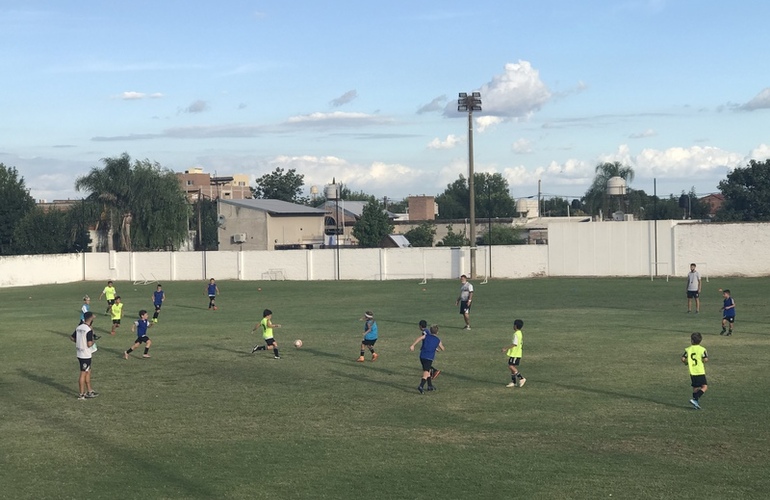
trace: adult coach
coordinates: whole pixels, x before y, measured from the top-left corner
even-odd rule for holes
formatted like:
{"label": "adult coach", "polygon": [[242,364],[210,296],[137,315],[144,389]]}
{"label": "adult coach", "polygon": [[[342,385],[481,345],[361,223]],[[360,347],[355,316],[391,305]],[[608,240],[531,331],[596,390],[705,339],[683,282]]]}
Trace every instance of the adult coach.
{"label": "adult coach", "polygon": [[469,330],[471,329],[469,317],[474,290],[473,289],[473,285],[467,281],[467,276],[463,274],[460,278],[461,283],[460,292],[455,304],[460,306],[460,313],[463,317],[465,322],[464,330]]}
{"label": "adult coach", "polygon": [[83,322],[78,326],[71,336],[71,340],[76,343],[76,354],[80,369],[79,382],[79,391],[78,400],[84,400],[88,398],[93,398],[99,395],[91,388],[91,367],[92,355],[96,350],[93,331],[91,326],[94,319],[94,314],[90,311],[85,313]]}
{"label": "adult coach", "polygon": [[690,272],[688,273],[687,294],[687,312],[690,313],[692,301],[694,298],[696,309],[696,314],[699,313],[700,306],[699,295],[701,291],[701,278],[699,273],[696,269],[696,263],[690,263]]}

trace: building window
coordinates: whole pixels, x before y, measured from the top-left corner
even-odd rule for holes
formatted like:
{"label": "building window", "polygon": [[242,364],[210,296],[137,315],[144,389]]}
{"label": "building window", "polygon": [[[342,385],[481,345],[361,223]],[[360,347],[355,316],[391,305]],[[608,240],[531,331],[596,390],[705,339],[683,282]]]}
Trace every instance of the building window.
{"label": "building window", "polygon": [[186,180],[186,184],[187,186],[191,186],[194,185],[193,181],[191,180]]}

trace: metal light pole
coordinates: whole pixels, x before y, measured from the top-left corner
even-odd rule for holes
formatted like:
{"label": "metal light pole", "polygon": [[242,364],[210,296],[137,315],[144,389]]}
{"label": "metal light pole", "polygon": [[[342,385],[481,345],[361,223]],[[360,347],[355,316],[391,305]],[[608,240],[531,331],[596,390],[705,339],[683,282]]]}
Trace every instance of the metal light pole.
{"label": "metal light pole", "polygon": [[470,227],[470,276],[473,280],[476,276],[476,234],[475,211],[474,161],[473,146],[473,126],[472,115],[473,111],[481,111],[481,96],[480,92],[473,92],[469,95],[468,93],[460,92],[458,100],[458,112],[468,112],[468,135],[469,157],[469,193]]}

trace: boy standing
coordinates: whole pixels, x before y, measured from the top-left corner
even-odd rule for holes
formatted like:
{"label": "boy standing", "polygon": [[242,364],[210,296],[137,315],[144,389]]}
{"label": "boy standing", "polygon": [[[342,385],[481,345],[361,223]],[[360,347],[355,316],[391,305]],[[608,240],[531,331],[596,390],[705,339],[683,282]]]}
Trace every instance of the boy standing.
{"label": "boy standing", "polygon": [[122,310],[124,305],[121,301],[121,296],[115,296],[113,303],[110,307],[108,311],[110,313],[112,321],[112,326],[111,335],[115,335],[117,330],[120,326],[122,315]]}
{"label": "boy standing", "polygon": [[[736,317],[735,302],[731,295],[729,288],[724,290],[720,289],[718,290],[723,293],[724,302],[721,310],[723,311],[722,328],[720,334],[730,336],[733,332],[733,325]],[[729,325],[729,331],[725,332]]]}
{"label": "boy standing", "polygon": [[[90,312],[90,298],[87,294],[83,298],[83,305],[81,306],[80,323],[82,325],[85,321],[85,314]],[[102,338],[94,333],[93,336],[95,341],[100,340],[98,339]]]}
{"label": "boy standing", "polygon": [[366,311],[361,319],[365,321],[364,328],[364,333],[360,350],[360,355],[356,362],[365,362],[364,354],[367,347],[372,356],[372,361],[376,361],[378,354],[374,351],[374,346],[378,338],[378,327],[376,321],[374,320],[372,311]]}
{"label": "boy standing", "polygon": [[91,367],[92,355],[96,350],[96,346],[94,343],[93,331],[91,326],[94,319],[94,314],[90,311],[85,313],[83,321],[72,334],[70,338],[76,345],[76,354],[80,370],[79,380],[78,381],[79,391],[78,400],[82,400],[97,397],[98,393],[93,390],[91,386]]}
{"label": "boy standing", "polygon": [[263,332],[263,338],[266,345],[257,345],[252,349],[252,353],[262,350],[266,350],[271,347],[273,348],[274,358],[276,359],[280,359],[278,345],[273,336],[273,328],[280,328],[281,324],[273,324],[271,320],[273,312],[267,308],[263,312],[263,317],[259,324],[254,326],[255,331],[259,325]]}
{"label": "boy standing", "polygon": [[517,318],[514,322],[514,331],[512,339],[512,344],[506,347],[502,348],[502,351],[507,353],[508,359],[508,364],[511,374],[511,382],[505,386],[511,388],[516,387],[518,382],[518,387],[523,387],[527,379],[523,377],[518,369],[523,352],[523,321]]}
{"label": "boy standing", "polygon": [[158,283],[156,291],[153,292],[153,304],[155,309],[152,320],[153,323],[157,323],[159,314],[163,303],[165,299],[165,294],[162,289],[162,285]]}
{"label": "boy standing", "polygon": [[696,269],[696,264],[691,262],[690,271],[688,274],[687,293],[687,312],[691,313],[691,303],[693,299],[695,300],[696,314],[699,313],[700,306],[699,295],[701,291],[701,280],[699,272]]}
{"label": "boy standing", "polygon": [[[430,331],[427,325],[427,320],[419,320],[418,326],[421,332],[421,336],[417,338],[414,344],[416,345],[416,343],[424,340],[426,336],[430,334]],[[430,375],[431,380],[435,380],[440,374],[441,370],[431,366]]]}
{"label": "boy standing", "polygon": [[134,322],[132,328],[132,332],[136,332],[137,337],[133,346],[124,352],[124,359],[128,359],[131,352],[140,346],[140,344],[145,343],[143,358],[150,358],[149,351],[152,343],[147,334],[147,330],[154,325],[148,321],[148,314],[146,310],[139,310],[139,319]]}
{"label": "boy standing", "polygon": [[209,298],[209,302],[208,309],[212,309],[215,311],[217,310],[217,306],[215,304],[216,295],[220,292],[214,278],[211,278],[209,283],[207,287],[207,293]]}
{"label": "boy standing", "polygon": [[702,336],[699,332],[691,333],[691,346],[687,347],[684,352],[681,359],[683,363],[688,365],[693,393],[693,398],[689,401],[695,409],[700,409],[699,400],[708,389],[704,365],[708,360],[708,354],[705,348],[701,346]]}
{"label": "boy standing", "polygon": [[441,341],[437,336],[439,329],[438,325],[432,325],[428,331],[428,333],[418,337],[410,347],[410,351],[414,351],[415,345],[422,339],[422,344],[420,352],[420,360],[422,367],[422,374],[421,381],[417,389],[420,394],[424,394],[424,387],[427,381],[427,391],[434,391],[435,389],[432,383],[433,377],[431,374],[433,369],[432,364],[435,358],[436,350],[444,351],[445,349]]}
{"label": "boy standing", "polygon": [[465,324],[464,330],[471,330],[469,319],[469,315],[474,291],[472,284],[467,281],[467,276],[463,274],[460,278],[461,284],[460,293],[456,301],[456,305],[459,305],[460,309],[460,314],[463,316]]}
{"label": "boy standing", "polygon": [[116,296],[116,290],[113,284],[113,280],[109,280],[106,287],[103,290],[99,297],[100,301],[103,295],[107,301],[107,307],[106,314],[110,314],[110,308],[113,304]]}

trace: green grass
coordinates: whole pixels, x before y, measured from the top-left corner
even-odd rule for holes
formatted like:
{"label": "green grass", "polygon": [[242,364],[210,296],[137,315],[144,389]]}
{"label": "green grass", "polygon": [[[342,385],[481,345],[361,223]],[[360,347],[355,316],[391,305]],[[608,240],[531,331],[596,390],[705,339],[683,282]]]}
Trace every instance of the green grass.
{"label": "green grass", "polygon": [[[153,358],[123,360],[121,354],[132,342],[128,318],[116,338],[107,335],[108,317],[98,314],[95,329],[104,336],[94,359],[93,383],[99,399],[76,401],[77,373],[74,345],[67,338],[75,327],[82,294],[98,297],[103,282],[0,289],[3,344],[0,367],[0,496],[11,498],[329,498],[479,499],[520,498],[767,498],[770,455],[766,362],[769,346],[765,279],[713,279],[705,285],[701,315],[686,315],[685,280],[603,279],[538,279],[476,283],[471,332],[464,332],[454,303],[459,287],[457,281],[413,282],[221,282],[217,313],[206,310],[205,282],[164,282],[167,298],[159,324],[150,331]],[[418,319],[440,324],[446,351],[437,357],[439,391],[421,396],[416,391],[420,375],[418,356],[407,348],[418,335]],[[695,330],[701,331],[711,359],[707,367],[710,389],[702,401],[702,412],[689,408],[689,376],[679,357]],[[502,347],[509,342],[513,318],[525,319],[525,347],[521,371],[529,380],[524,388],[506,389],[509,378]],[[273,309],[282,359],[249,350],[259,339],[250,333],[265,307]],[[380,332],[378,362],[356,363],[363,324],[357,320],[365,309],[374,309]],[[732,288],[737,305],[736,335],[719,337],[720,286]],[[152,287],[117,283],[129,320],[139,308],[150,309]],[[299,351],[290,345],[298,337],[306,344]],[[103,313],[103,303],[93,300],[92,310]]]}

